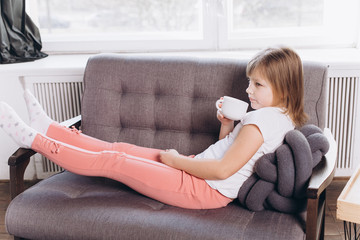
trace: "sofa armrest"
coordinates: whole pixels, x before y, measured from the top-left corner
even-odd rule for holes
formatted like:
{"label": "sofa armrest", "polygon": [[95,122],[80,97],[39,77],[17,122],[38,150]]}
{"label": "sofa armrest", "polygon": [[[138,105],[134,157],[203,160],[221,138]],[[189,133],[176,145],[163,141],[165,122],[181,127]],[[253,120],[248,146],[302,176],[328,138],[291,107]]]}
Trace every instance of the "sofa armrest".
{"label": "sofa armrest", "polygon": [[324,134],[328,140],[330,144],[329,150],[325,156],[326,161],[321,161],[319,165],[315,168],[311,177],[307,190],[307,197],[315,199],[319,197],[320,195],[332,181],[335,171],[335,166],[337,158],[337,146],[333,136],[328,128],[324,128]]}
{"label": "sofa armrest", "polygon": [[312,176],[311,176],[307,190],[307,204],[306,227],[306,240],[324,239],[325,215],[325,209],[326,189],[333,179],[335,172],[335,166],[337,158],[337,146],[333,136],[332,135],[330,129],[324,129],[324,134],[330,143],[330,147],[328,153],[324,157],[323,161],[320,162],[319,165],[314,168]]}
{"label": "sofa armrest", "polygon": [[79,129],[81,125],[81,115],[79,115],[75,117],[64,121],[60,123],[60,125],[69,127],[74,126],[75,126],[75,128]]}
{"label": "sofa armrest", "polygon": [[24,191],[24,173],[30,161],[30,157],[37,153],[30,149],[18,148],[10,157],[8,161],[8,163],[10,170],[10,191],[11,199],[13,199],[19,194]]}
{"label": "sofa armrest", "polygon": [[[30,157],[37,153],[30,149],[18,148],[9,158],[8,163],[10,170],[10,189],[11,199],[13,199],[22,192],[24,191],[24,174],[27,167],[30,161]],[[81,116],[78,116],[60,123],[62,125],[70,127],[70,126],[74,126],[77,128],[79,128],[81,124]]]}

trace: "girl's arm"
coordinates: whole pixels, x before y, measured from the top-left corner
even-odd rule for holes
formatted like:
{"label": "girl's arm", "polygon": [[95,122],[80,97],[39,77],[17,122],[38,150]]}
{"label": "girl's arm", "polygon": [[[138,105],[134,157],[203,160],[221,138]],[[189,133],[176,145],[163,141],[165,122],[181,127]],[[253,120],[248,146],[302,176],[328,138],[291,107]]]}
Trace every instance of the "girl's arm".
{"label": "girl's arm", "polygon": [[174,168],[181,170],[200,178],[210,180],[220,180],[228,178],[235,173],[248,162],[260,147],[264,141],[261,133],[257,126],[253,125],[245,125],[240,131],[234,142],[221,160],[211,159],[206,160],[201,158],[200,160],[180,155],[174,150],[165,151],[160,153],[160,158],[163,163]]}
{"label": "girl's arm", "polygon": [[232,131],[233,131],[234,127],[234,121],[226,118],[218,111],[217,113],[217,117],[220,122],[221,122],[221,126],[219,136],[219,140],[223,139],[225,137]]}

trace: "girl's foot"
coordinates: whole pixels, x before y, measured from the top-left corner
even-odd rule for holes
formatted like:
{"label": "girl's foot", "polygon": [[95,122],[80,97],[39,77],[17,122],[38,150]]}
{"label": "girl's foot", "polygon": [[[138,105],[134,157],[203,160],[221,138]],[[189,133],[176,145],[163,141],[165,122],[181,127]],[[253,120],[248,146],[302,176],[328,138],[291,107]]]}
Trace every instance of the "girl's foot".
{"label": "girl's foot", "polygon": [[46,113],[43,109],[39,102],[37,100],[31,93],[27,88],[24,92],[24,96],[26,103],[30,120],[30,126],[41,133],[45,135],[50,125],[50,124],[54,122]]}
{"label": "girl's foot", "polygon": [[31,148],[31,146],[33,142],[35,137],[38,133],[36,130],[30,127],[20,119],[20,118],[17,114],[9,105],[4,102],[0,102],[0,128],[4,130],[20,147],[27,148]]}

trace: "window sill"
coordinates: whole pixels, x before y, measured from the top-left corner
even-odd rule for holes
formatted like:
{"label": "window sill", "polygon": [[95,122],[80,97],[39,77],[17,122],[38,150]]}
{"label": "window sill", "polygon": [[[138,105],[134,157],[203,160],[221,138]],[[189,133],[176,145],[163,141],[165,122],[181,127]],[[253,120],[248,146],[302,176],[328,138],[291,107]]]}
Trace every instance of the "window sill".
{"label": "window sill", "polygon": [[59,75],[81,75],[83,74],[88,58],[92,55],[88,54],[77,54],[75,55],[49,55],[48,57],[31,62],[10,64],[0,65],[0,75],[24,76],[28,76]]}
{"label": "window sill", "polygon": [[[32,62],[11,64],[0,65],[0,75],[25,76],[63,75],[82,75],[84,71],[87,61],[93,54],[70,54],[68,55],[51,55],[46,58]],[[317,61],[329,65],[330,69],[345,70],[360,69],[360,49],[333,49],[329,50],[325,49],[310,49],[308,50],[297,50],[297,51],[303,60],[312,61]],[[189,56],[209,58],[219,57],[224,58],[250,59],[257,51],[245,50],[247,51],[205,51],[183,52],[170,52],[146,53],[145,54],[167,56],[171,55],[182,56]],[[144,53],[125,53],[128,54],[144,54]]]}

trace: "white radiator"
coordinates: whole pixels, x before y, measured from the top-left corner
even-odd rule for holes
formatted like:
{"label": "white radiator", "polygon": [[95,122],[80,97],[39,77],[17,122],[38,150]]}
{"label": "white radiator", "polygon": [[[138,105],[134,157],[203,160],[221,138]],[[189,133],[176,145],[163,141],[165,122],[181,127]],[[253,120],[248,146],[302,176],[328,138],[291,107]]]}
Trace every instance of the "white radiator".
{"label": "white radiator", "polygon": [[[338,145],[338,159],[336,169],[336,176],[350,176],[357,162],[354,144],[356,136],[356,113],[359,112],[358,107],[359,78],[360,72],[349,76],[347,71],[345,75],[344,72],[329,72],[328,104],[326,124],[333,134]],[[80,114],[81,107],[80,103],[83,91],[82,76],[67,76],[47,77],[26,77],[24,81],[27,88],[31,89],[48,114],[54,119],[58,121],[62,121],[71,118]],[[62,170],[62,169],[45,158],[37,155],[35,159],[38,179],[42,179]],[[360,140],[360,133],[358,137]]]}
{"label": "white radiator", "polygon": [[357,115],[359,111],[358,97],[359,93],[359,79],[360,73],[359,71],[345,70],[335,71],[337,70],[329,72],[328,106],[326,124],[333,134],[338,146],[338,151],[335,176],[350,176],[358,163],[359,149],[355,147],[359,139],[360,135],[356,129],[360,125],[357,121]]}
{"label": "white radiator", "polygon": [[[33,93],[49,116],[56,121],[61,122],[79,115],[81,111],[81,101],[83,90],[82,76],[51,76],[27,77],[22,80],[24,87],[29,89]],[[63,169],[39,154],[35,154],[34,158],[37,177],[39,179],[43,179],[63,170]]]}

